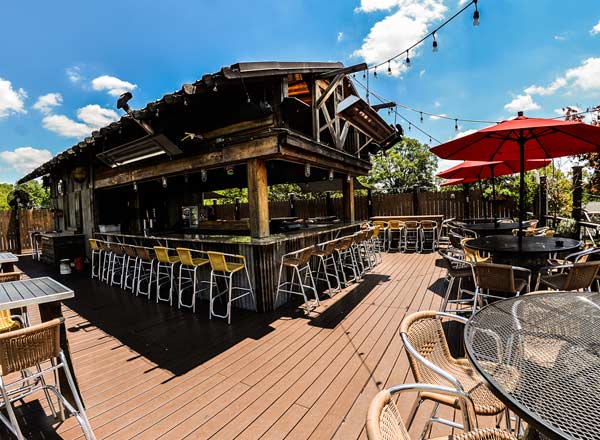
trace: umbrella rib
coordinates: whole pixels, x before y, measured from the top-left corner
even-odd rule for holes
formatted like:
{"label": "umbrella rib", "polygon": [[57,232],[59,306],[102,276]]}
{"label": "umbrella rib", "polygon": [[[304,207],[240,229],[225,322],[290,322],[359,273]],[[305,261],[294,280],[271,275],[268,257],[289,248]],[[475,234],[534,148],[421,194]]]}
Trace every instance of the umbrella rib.
{"label": "umbrella rib", "polygon": [[495,156],[502,147],[507,140],[509,139],[511,134],[513,131],[514,130],[510,130],[507,136],[497,138],[502,140],[498,147],[490,157],[489,161],[493,160]]}
{"label": "umbrella rib", "polygon": [[595,147],[600,148],[600,144],[596,143],[594,143],[586,139],[581,137],[574,134],[565,132],[557,128],[555,128],[556,132],[558,132],[568,136],[570,136],[576,139],[586,143],[590,145]]}
{"label": "umbrella rib", "polygon": [[532,136],[532,139],[536,141],[540,147],[542,151],[543,151],[547,158],[551,158],[550,154],[548,152],[539,139],[534,133]]}

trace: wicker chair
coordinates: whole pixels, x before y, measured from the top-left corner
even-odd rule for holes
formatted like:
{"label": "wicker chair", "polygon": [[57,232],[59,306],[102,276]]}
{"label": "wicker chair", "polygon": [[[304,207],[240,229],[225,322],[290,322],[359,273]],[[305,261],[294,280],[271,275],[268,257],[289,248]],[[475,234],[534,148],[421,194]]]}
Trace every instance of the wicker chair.
{"label": "wicker chair", "polygon": [[[451,314],[432,311],[421,311],[408,316],[403,320],[400,332],[414,377],[421,384],[430,384],[446,387],[450,386],[459,392],[464,392],[473,405],[475,416],[497,416],[497,427],[502,416],[506,413],[506,424],[510,429],[510,418],[505,405],[494,396],[488,387],[484,379],[475,372],[468,360],[453,358],[450,352],[442,325],[441,318],[446,318],[465,324],[467,319]],[[431,415],[423,430],[423,434],[428,432],[433,422],[444,424],[448,426],[457,427],[456,423],[436,416],[439,404],[449,406],[456,409],[460,409],[457,399],[441,393],[426,391],[420,391],[408,419],[410,427],[421,404],[426,400],[432,400],[435,404]],[[516,384],[519,376],[517,371],[506,366],[498,365],[497,368],[502,368],[509,384],[512,380]]]}
{"label": "wicker chair", "polygon": [[[512,296],[517,296],[524,291],[529,292],[531,283],[531,270],[517,266],[489,263],[476,263],[473,267],[474,278],[476,287],[475,292],[475,305],[479,304],[483,306],[483,301],[491,298],[502,299],[506,296],[491,295],[489,291],[506,293]],[[516,274],[520,274],[526,278],[518,278]],[[482,293],[483,289],[488,293]]]}
{"label": "wicker chair", "polygon": [[540,269],[536,285],[536,291],[543,285],[551,289],[563,291],[574,291],[582,289],[590,291],[592,284],[596,281],[596,277],[600,268],[600,261],[588,262],[551,266]]}
{"label": "wicker chair", "polygon": [[[0,310],[0,333],[3,333],[19,329],[27,324],[27,317],[26,310],[22,308],[24,314],[20,315],[11,315],[10,310]],[[21,279],[21,272],[7,272],[5,273],[0,273],[0,283],[4,282],[17,281]]]}
{"label": "wicker chair", "polygon": [[468,259],[472,261],[474,263],[487,262],[491,261],[490,258],[482,256],[479,251],[472,250],[465,246],[465,244],[469,241],[474,239],[470,237],[469,237],[461,239],[461,243],[462,249],[463,249]]}
{"label": "wicker chair", "polygon": [[[38,391],[53,392],[59,400],[59,406],[63,405],[70,413],[74,415],[82,428],[86,439],[91,440],[95,438],[85,412],[71,374],[70,368],[60,347],[59,331],[62,319],[56,319],[33,326],[0,335],[0,393],[2,397],[2,405],[6,410],[8,418],[0,413],[0,419],[19,440],[26,438],[22,434],[13,409],[12,403]],[[51,373],[55,374],[56,381],[58,372],[62,367],[75,401],[76,409],[61,395],[58,386],[47,385],[44,377]],[[28,374],[23,374],[13,382],[5,384],[4,377],[12,373],[18,373],[26,370]],[[28,370],[33,368],[37,368],[35,374]],[[50,362],[44,369],[40,365]],[[49,403],[54,414],[53,406],[49,398]],[[62,409],[57,413],[62,416]]]}
{"label": "wicker chair", "polygon": [[[469,279],[473,277],[472,264],[464,258],[464,254],[457,254],[457,251],[439,250],[438,252],[443,260],[442,260],[447,271],[446,277],[448,281],[448,284],[440,310],[443,312],[472,312],[472,309],[468,309],[462,308],[458,309],[448,310],[448,304],[463,304],[474,303],[474,295],[463,299],[462,294],[467,291],[462,289],[462,283],[463,279]],[[456,280],[458,280],[458,294],[456,299],[450,299],[450,295]],[[463,257],[462,259],[457,257],[457,255]]]}
{"label": "wicker chair", "polygon": [[367,435],[369,440],[411,440],[408,432],[400,416],[399,410],[394,402],[392,395],[406,391],[432,392],[447,396],[460,402],[463,415],[464,425],[471,427],[468,432],[448,437],[439,438],[436,440],[517,440],[514,435],[506,431],[491,428],[470,430],[476,426],[476,420],[469,415],[473,414],[473,408],[466,394],[451,388],[422,384],[405,384],[380,391],[371,402],[368,410],[366,422]]}

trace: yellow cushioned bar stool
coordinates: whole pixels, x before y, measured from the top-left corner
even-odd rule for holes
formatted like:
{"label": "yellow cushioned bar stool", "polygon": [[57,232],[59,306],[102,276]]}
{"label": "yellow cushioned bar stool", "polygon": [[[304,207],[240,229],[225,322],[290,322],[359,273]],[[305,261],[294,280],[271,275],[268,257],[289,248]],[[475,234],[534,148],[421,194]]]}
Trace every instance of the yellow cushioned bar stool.
{"label": "yellow cushioned bar stool", "polygon": [[[206,253],[208,257],[211,269],[209,296],[210,303],[209,312],[209,320],[214,316],[227,319],[228,324],[230,324],[231,318],[231,304],[235,301],[249,295],[252,297],[255,307],[257,307],[255,295],[249,275],[245,257],[241,255],[226,254],[221,252],[207,251]],[[218,298],[225,295],[227,296],[226,314],[222,315],[215,313],[214,308],[214,301]],[[233,286],[233,277],[235,273],[244,274],[248,285],[246,286]],[[220,277],[225,283],[225,289],[219,293],[217,281]],[[242,291],[239,295],[233,296],[233,291]],[[215,285],[218,293],[215,294]]]}
{"label": "yellow cushioned bar stool", "polygon": [[[198,281],[198,273],[199,269],[209,265],[209,259],[200,256],[206,256],[205,252],[184,248],[177,248],[176,250],[180,259],[181,263],[179,267],[178,290],[178,308],[184,307],[191,308],[195,312],[196,295],[204,290],[208,290],[208,286],[203,289],[198,289],[198,283],[209,283],[209,281]],[[187,289],[191,289],[192,294],[190,303],[183,302],[183,292]]]}
{"label": "yellow cushioned bar stool", "polygon": [[112,259],[112,253],[109,242],[105,241],[98,240],[97,242],[101,250],[101,262],[100,281],[104,282],[109,283],[110,279],[110,266]]}
{"label": "yellow cushioned bar stool", "polygon": [[[171,306],[172,303],[175,273],[175,265],[180,262],[180,258],[177,256],[173,256],[169,254],[169,250],[173,250],[166,247],[154,246],[157,261],[156,274],[156,302],[163,301],[168,301]],[[168,284],[168,297],[161,296],[161,287]]]}
{"label": "yellow cushioned bar stool", "polygon": [[100,279],[101,272],[102,250],[99,243],[97,239],[89,239],[89,242],[92,253],[91,256],[91,279],[96,278]]}
{"label": "yellow cushioned bar stool", "polygon": [[122,245],[117,243],[110,243],[111,254],[112,253],[110,268],[109,267],[110,275],[110,285],[117,285],[123,288],[123,279],[124,281],[126,255]]}
{"label": "yellow cushioned bar stool", "polygon": [[[11,315],[10,310],[0,310],[0,333],[16,330],[28,325],[28,317],[26,308],[21,308],[22,314],[20,315]],[[21,272],[6,272],[4,273],[0,273],[0,283],[4,282],[17,281],[21,279]]]}
{"label": "yellow cushioned bar stool", "polygon": [[389,227],[388,222],[384,221],[373,221],[373,225],[374,227],[378,227],[381,232],[381,237],[378,237],[378,246],[379,244],[381,250],[386,251],[387,249],[388,241]]}
{"label": "yellow cushioned bar stool", "polygon": [[[404,231],[405,223],[401,221],[397,220],[390,220],[388,223],[389,230],[388,231],[388,250],[396,250],[400,251],[403,247]],[[397,241],[397,245],[393,246],[394,239],[398,240]]]}
{"label": "yellow cushioned bar stool", "polygon": [[126,290],[130,290],[131,292],[135,292],[135,288],[137,267],[137,261],[138,257],[133,245],[124,244],[122,248],[125,254],[125,260],[123,270],[123,279],[122,288]]}
{"label": "yellow cushioned bar stool", "polygon": [[152,283],[156,272],[154,271],[156,259],[154,257],[154,252],[152,248],[137,246],[134,249],[137,255],[137,259],[135,271],[135,284],[136,288],[135,291],[137,296],[141,295],[146,296],[150,299]]}

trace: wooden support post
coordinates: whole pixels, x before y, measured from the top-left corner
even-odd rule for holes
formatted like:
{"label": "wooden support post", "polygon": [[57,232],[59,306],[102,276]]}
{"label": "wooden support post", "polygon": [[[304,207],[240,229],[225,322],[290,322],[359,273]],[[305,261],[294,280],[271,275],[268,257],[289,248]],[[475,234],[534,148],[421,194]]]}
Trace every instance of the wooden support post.
{"label": "wooden support post", "polygon": [[239,198],[235,198],[235,205],[234,210],[235,216],[235,220],[240,220],[241,218],[241,214],[240,212],[241,208],[240,204],[240,200]]}
{"label": "wooden support post", "polygon": [[343,179],[342,185],[343,201],[343,212],[345,221],[355,221],[355,215],[354,192],[354,181],[352,176],[348,175],[347,179]]}
{"label": "wooden support post", "polygon": [[539,223],[538,223],[540,227],[546,226],[546,220],[545,215],[546,217],[548,211],[547,194],[547,180],[546,176],[540,176],[540,180],[538,192],[539,200]]}
{"label": "wooden support post", "polygon": [[373,218],[373,206],[372,195],[372,191],[373,190],[369,189],[367,191],[367,216],[369,220],[372,216]]}
{"label": "wooden support post", "polygon": [[576,221],[576,237],[580,237],[580,230],[581,228],[579,223],[582,219],[582,200],[583,196],[582,175],[582,166],[573,166],[572,171],[573,193],[573,201],[572,216]]}
{"label": "wooden support post", "polygon": [[295,200],[295,195],[294,193],[290,193],[289,196],[289,213],[290,217],[296,217],[297,215]]}
{"label": "wooden support post", "polygon": [[413,188],[413,198],[412,202],[413,206],[413,215],[417,216],[418,215],[420,214],[419,199],[419,187],[420,186],[416,185]]}
{"label": "wooden support post", "polygon": [[252,237],[261,238],[268,236],[270,234],[269,227],[268,186],[267,181],[267,172],[266,161],[259,159],[250,159],[247,163],[248,196],[250,223],[250,232]]}
{"label": "wooden support post", "polygon": [[469,184],[463,184],[464,204],[464,219],[466,219],[470,218],[470,205]]}
{"label": "wooden support post", "polygon": [[213,213],[214,219],[217,219],[217,200],[215,199],[213,199]]}
{"label": "wooden support post", "polygon": [[333,212],[333,208],[331,195],[331,191],[327,191],[326,194],[326,216],[330,216],[335,215]]}

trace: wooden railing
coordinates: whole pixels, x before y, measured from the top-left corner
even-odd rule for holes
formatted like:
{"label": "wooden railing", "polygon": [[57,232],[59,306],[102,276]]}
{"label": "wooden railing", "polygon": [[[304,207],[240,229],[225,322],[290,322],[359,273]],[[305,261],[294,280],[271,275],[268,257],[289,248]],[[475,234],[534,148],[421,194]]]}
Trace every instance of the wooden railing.
{"label": "wooden railing", "polygon": [[24,251],[32,248],[30,232],[35,231],[45,231],[54,229],[52,212],[48,209],[20,209],[18,214],[12,210],[0,210],[0,251],[14,251],[18,250],[17,231],[17,221],[19,222],[18,227],[20,234],[21,251]]}

